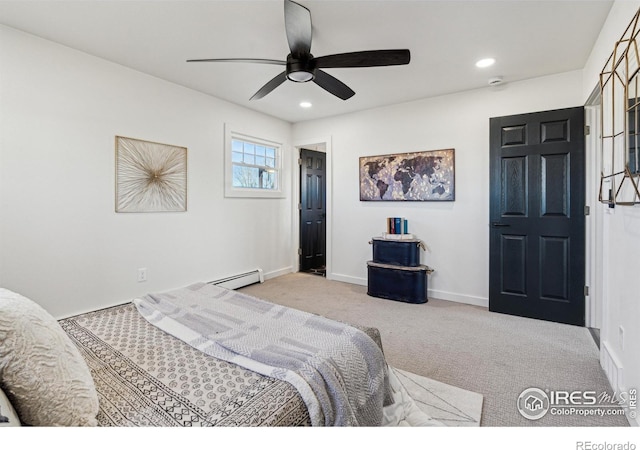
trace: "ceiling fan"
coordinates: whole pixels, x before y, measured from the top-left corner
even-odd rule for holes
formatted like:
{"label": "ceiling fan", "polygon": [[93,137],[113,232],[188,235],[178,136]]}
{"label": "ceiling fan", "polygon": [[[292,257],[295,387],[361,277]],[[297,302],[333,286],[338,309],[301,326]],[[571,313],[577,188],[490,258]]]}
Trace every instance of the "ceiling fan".
{"label": "ceiling fan", "polygon": [[310,53],[312,34],[311,15],[309,9],[291,0],[284,0],[285,29],[290,52],[285,61],[269,59],[235,58],[205,59],[191,59],[186,62],[234,62],[272,64],[286,66],[286,69],[268,82],[253,95],[250,100],[256,100],[264,97],[287,80],[295,82],[313,82],[330,93],[344,100],[348,99],[356,93],[344,83],[321,69],[332,68],[347,68],[404,65],[410,62],[410,51],[406,49],[392,50],[375,50],[354,52],[315,57]]}

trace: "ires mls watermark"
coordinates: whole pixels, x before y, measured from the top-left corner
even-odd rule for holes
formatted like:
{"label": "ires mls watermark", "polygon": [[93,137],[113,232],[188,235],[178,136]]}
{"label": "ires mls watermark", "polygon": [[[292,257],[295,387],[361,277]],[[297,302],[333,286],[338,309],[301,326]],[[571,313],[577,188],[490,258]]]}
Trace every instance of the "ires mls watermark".
{"label": "ires mls watermark", "polygon": [[537,388],[527,388],[517,398],[517,408],[521,415],[530,420],[537,420],[548,414],[559,416],[571,415],[582,416],[608,416],[628,414],[629,418],[635,419],[637,414],[637,389],[633,388],[625,392],[611,394],[604,392],[573,390],[575,391],[541,389]]}

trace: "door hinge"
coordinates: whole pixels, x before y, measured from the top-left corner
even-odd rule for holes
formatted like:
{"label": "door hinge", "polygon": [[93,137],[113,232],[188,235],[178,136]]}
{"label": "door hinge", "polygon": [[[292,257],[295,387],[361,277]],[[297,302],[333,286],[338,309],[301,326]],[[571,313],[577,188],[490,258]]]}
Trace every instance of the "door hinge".
{"label": "door hinge", "polygon": [[301,167],[302,163],[302,158],[299,158],[298,161],[298,165],[300,165]]}
{"label": "door hinge", "polygon": [[298,208],[301,212],[302,208],[302,204],[300,202],[298,205]]}
{"label": "door hinge", "polygon": [[298,255],[301,256],[302,254],[302,250],[300,247],[298,250]]}
{"label": "door hinge", "polygon": [[584,286],[584,296],[589,296],[589,286]]}
{"label": "door hinge", "polygon": [[586,205],[585,204],[584,211],[584,215],[586,216],[590,215],[590,206]]}
{"label": "door hinge", "polygon": [[591,135],[590,134],[590,127],[589,125],[585,125],[585,136]]}

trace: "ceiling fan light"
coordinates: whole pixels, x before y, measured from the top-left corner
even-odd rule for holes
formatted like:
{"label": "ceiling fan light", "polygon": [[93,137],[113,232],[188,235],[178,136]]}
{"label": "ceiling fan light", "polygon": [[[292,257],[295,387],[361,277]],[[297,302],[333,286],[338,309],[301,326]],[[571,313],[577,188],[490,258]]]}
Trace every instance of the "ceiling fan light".
{"label": "ceiling fan light", "polygon": [[300,70],[298,71],[292,71],[288,73],[287,74],[287,78],[292,81],[297,82],[306,82],[310,81],[314,79],[314,77],[313,73],[306,71]]}

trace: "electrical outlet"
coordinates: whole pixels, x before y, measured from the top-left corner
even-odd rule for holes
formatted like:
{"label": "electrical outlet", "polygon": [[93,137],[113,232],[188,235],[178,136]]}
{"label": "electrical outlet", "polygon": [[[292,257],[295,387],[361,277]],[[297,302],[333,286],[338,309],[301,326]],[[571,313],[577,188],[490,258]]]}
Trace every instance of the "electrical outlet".
{"label": "electrical outlet", "polygon": [[137,281],[139,282],[143,282],[147,281],[147,269],[145,268],[139,268],[138,271]]}

